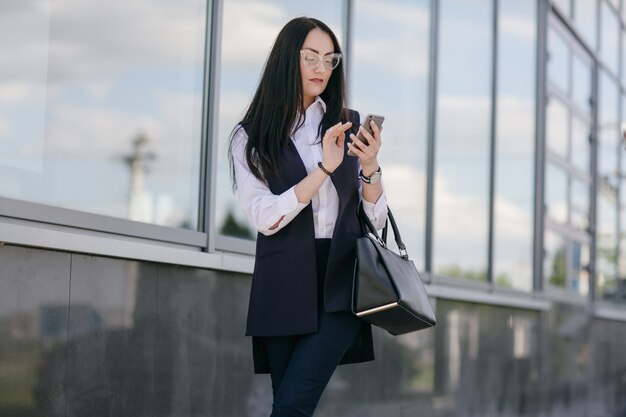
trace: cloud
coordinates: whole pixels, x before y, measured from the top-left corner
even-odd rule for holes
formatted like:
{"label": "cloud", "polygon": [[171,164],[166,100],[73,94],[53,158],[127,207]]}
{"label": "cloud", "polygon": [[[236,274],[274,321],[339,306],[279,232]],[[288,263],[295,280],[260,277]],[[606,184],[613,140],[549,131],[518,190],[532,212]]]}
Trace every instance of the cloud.
{"label": "cloud", "polygon": [[23,74],[30,74],[33,68],[41,68],[37,64],[47,60],[49,47],[49,82],[73,81],[78,77],[89,77],[143,67],[175,67],[201,65],[203,58],[204,27],[206,2],[202,0],[191,0],[184,2],[172,2],[164,0],[135,0],[131,2],[111,2],[105,4],[95,0],[67,0],[55,3],[53,8],[40,7],[41,2],[23,0],[31,7],[9,8],[0,8],[0,26],[20,41],[0,44],[0,55],[12,57],[12,65],[1,70],[0,78],[14,80],[24,79]]}
{"label": "cloud", "polygon": [[501,34],[505,34],[528,41],[534,41],[536,36],[536,30],[534,21],[524,18],[517,17],[507,14],[500,17],[499,28]]}
{"label": "cloud", "polygon": [[[356,12],[358,13],[359,19],[363,19],[365,25],[376,25],[377,27],[386,25],[393,26],[399,26],[403,25],[425,27],[429,26],[430,17],[427,5],[421,6],[414,4],[400,4],[396,2],[381,2],[377,0],[360,0],[356,5]],[[377,30],[376,35],[381,35]]]}
{"label": "cloud", "polygon": [[57,155],[67,157],[104,158],[130,151],[132,138],[138,133],[143,132],[151,138],[163,138],[165,129],[161,121],[154,115],[135,115],[116,110],[92,108],[66,104],[62,104],[54,107],[51,111],[50,121],[46,131],[45,149],[49,156]]}
{"label": "cloud", "polygon": [[4,82],[0,84],[0,107],[5,106],[17,106],[28,102],[36,98],[44,98],[45,90],[45,84],[35,84],[23,82]]}
{"label": "cloud", "polygon": [[244,5],[236,2],[225,2],[223,31],[222,62],[225,67],[234,66],[238,69],[247,68],[260,71],[260,67],[264,62],[276,37],[288,18],[286,10],[277,5],[272,5],[258,1],[250,1]]}
{"label": "cloud", "polygon": [[[427,7],[421,7],[417,5],[403,5],[391,3],[383,3],[375,1],[364,1],[358,3],[355,10],[356,16],[353,53],[355,65],[366,66],[373,70],[378,70],[406,76],[425,77],[428,72],[429,13]],[[378,29],[374,31],[368,29],[372,26]]]}

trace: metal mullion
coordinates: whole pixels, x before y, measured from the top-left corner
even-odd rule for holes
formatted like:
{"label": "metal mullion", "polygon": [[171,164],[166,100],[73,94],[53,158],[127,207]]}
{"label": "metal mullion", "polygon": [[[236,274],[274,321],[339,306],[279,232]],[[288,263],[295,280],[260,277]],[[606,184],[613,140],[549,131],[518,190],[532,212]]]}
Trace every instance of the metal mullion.
{"label": "metal mullion", "polygon": [[545,223],[545,229],[550,230],[570,240],[575,240],[587,243],[591,242],[588,234],[585,230],[573,228],[572,226],[559,223],[554,221],[549,218],[546,218]]}
{"label": "metal mullion", "polygon": [[[623,184],[622,167],[621,146],[622,146],[621,129],[617,128],[620,130],[616,146],[616,152],[618,156],[617,165],[618,180],[616,193],[617,203],[617,215],[616,234],[617,238],[616,255],[616,278],[620,279],[621,275],[620,270],[620,262],[622,257],[621,250],[622,245],[621,240],[622,216],[621,217],[622,203],[621,199]],[[618,74],[624,74],[623,61],[623,36],[624,38],[622,17],[618,10],[618,13],[620,27],[618,43]],[[618,90],[620,90],[618,94],[618,120],[623,123],[623,91],[621,91],[621,80],[618,79]]]}
{"label": "metal mullion", "polygon": [[439,1],[435,0],[430,3],[431,10],[430,19],[430,45],[428,107],[431,110],[428,118],[427,155],[427,176],[426,199],[425,252],[425,258],[424,262],[425,270],[433,277],[433,249],[434,207],[434,187],[435,157],[436,153],[435,144],[436,127],[437,105],[437,84],[439,29]]}
{"label": "metal mullion", "polygon": [[205,169],[205,196],[204,203],[206,212],[204,227],[208,234],[207,240],[206,251],[211,252],[215,250],[215,245],[217,230],[215,221],[216,211],[217,157],[219,146],[218,123],[218,114],[220,94],[219,82],[220,78],[223,11],[223,0],[212,0],[210,32],[210,46],[207,52],[208,67],[207,82],[207,99],[206,126],[206,148],[207,152],[206,159],[207,165]]}
{"label": "metal mullion", "polygon": [[595,305],[596,289],[596,248],[597,244],[596,231],[597,192],[598,188],[597,161],[598,131],[598,81],[599,77],[598,62],[596,59],[595,64],[592,68],[592,96],[591,100],[592,106],[592,124],[590,138],[590,154],[591,158],[590,167],[590,173],[592,178],[590,194],[589,221],[588,232],[591,238],[590,245],[589,276],[590,283],[589,298],[589,306],[592,311]]}
{"label": "metal mullion", "polygon": [[498,53],[498,44],[499,0],[493,0],[492,5],[493,10],[492,21],[492,64],[491,103],[490,150],[489,173],[488,222],[487,281],[491,287],[494,283],[493,272],[494,225],[495,203],[495,186],[496,164],[495,156],[497,148],[496,145],[497,109]]}
{"label": "metal mullion", "polygon": [[[207,209],[209,194],[207,185],[210,179],[208,175],[208,141],[207,126],[208,114],[210,110],[209,102],[210,92],[209,78],[211,61],[210,56],[211,50],[210,46],[211,38],[212,19],[211,6],[212,2],[208,1],[206,5],[205,16],[206,27],[205,25],[204,60],[203,95],[202,106],[201,146],[200,157],[200,194],[199,192],[198,223],[204,232],[209,232],[208,215]],[[205,244],[204,250],[207,249]]]}
{"label": "metal mullion", "polygon": [[533,243],[533,290],[538,291],[543,290],[543,265],[544,261],[543,236],[544,232],[545,170],[545,154],[546,150],[545,125],[547,89],[547,37],[549,4],[544,0],[537,0],[537,49],[536,72],[535,145],[534,187],[535,191],[533,232],[534,236]]}
{"label": "metal mullion", "polygon": [[[353,48],[353,38],[352,34],[353,18],[354,5],[352,0],[344,0],[345,27],[344,34],[344,46],[343,51],[345,56],[344,63],[344,70],[346,86],[346,90],[350,93],[351,77],[349,76],[351,67],[353,62],[352,52]],[[350,97],[353,94],[349,94]]]}
{"label": "metal mullion", "polygon": [[[563,17],[559,10],[556,7],[549,5],[547,11],[551,10],[554,17],[549,20],[557,20],[561,24],[560,26],[552,25],[558,30],[561,28],[566,30],[560,30],[561,33],[567,33],[573,37],[576,41],[586,52],[595,57],[594,48],[587,43],[573,26],[571,22],[566,18]],[[599,18],[599,2],[596,10],[597,18]],[[599,33],[595,33],[598,40],[599,38]],[[599,30],[597,25],[596,32],[600,31]]]}
{"label": "metal mullion", "polygon": [[587,175],[581,173],[577,168],[572,165],[561,156],[555,153],[548,148],[546,151],[546,161],[552,165],[561,169],[566,174],[577,179],[586,183],[591,184],[591,177]]}

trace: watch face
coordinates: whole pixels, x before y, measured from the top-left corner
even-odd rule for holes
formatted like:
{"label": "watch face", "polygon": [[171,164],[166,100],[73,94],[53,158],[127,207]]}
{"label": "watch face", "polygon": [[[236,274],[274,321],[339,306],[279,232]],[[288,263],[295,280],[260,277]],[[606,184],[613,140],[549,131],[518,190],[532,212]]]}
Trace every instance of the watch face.
{"label": "watch face", "polygon": [[381,173],[382,172],[378,171],[373,174],[372,174],[370,178],[370,182],[371,184],[375,184],[379,182],[381,177]]}

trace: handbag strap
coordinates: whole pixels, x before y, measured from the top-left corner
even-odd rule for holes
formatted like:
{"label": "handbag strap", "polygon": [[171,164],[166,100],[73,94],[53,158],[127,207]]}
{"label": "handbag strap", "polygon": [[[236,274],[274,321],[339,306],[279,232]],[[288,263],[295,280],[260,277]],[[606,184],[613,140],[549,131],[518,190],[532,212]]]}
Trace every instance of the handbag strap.
{"label": "handbag strap", "polygon": [[357,213],[363,234],[371,233],[383,246],[387,246],[386,242],[388,225],[391,224],[394,234],[394,238],[402,258],[408,259],[408,254],[405,246],[403,242],[398,228],[391,210],[387,205],[387,218],[385,226],[383,229],[383,239],[380,238],[377,231],[365,213],[361,202]]}

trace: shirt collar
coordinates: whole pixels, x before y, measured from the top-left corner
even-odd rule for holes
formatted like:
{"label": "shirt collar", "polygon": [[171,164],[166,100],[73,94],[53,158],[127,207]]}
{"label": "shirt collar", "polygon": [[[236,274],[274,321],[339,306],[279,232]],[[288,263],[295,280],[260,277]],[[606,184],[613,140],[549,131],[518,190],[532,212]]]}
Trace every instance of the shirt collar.
{"label": "shirt collar", "polygon": [[317,96],[314,102],[314,104],[317,103],[320,105],[323,112],[324,113],[326,113],[326,106],[325,102],[320,98],[322,97]]}

